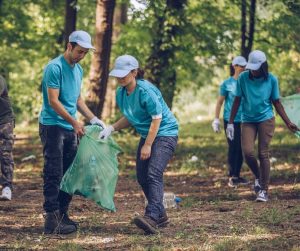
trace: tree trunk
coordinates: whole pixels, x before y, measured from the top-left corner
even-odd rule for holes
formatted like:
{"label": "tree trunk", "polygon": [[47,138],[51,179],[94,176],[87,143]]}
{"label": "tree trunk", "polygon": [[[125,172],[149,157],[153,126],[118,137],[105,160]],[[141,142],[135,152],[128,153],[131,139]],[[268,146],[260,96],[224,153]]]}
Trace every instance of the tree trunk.
{"label": "tree trunk", "polygon": [[87,95],[86,102],[88,106],[95,115],[101,117],[102,112],[106,93],[108,77],[110,55],[111,51],[112,37],[113,21],[113,17],[115,5],[115,0],[97,0],[96,17],[95,50],[92,59],[90,73],[90,82],[88,87],[88,91]]}
{"label": "tree trunk", "polygon": [[241,55],[247,58],[251,51],[253,46],[254,37],[255,29],[255,18],[256,4],[256,0],[251,0],[248,21],[249,19],[249,26],[247,30],[247,2],[246,0],[242,0],[241,5]]}
{"label": "tree trunk", "polygon": [[[113,78],[109,78],[108,81],[106,94],[102,113],[102,119],[106,119],[115,116],[116,108],[116,90],[117,84],[115,79]],[[115,12],[113,20],[113,26],[112,43],[114,44],[117,40],[121,31],[121,26],[125,24],[127,21],[127,15],[128,7],[127,3],[121,3],[116,5]]]}
{"label": "tree trunk", "polygon": [[77,0],[66,0],[65,5],[65,24],[63,38],[65,39],[63,39],[65,43],[65,48],[67,47],[69,36],[74,30],[75,32],[76,26],[77,8],[76,9]]}
{"label": "tree trunk", "polygon": [[[184,16],[184,8],[188,0],[177,0],[179,1],[166,0],[166,7],[163,14],[161,16],[157,16],[157,28],[156,32],[157,36],[155,36],[153,41],[152,52],[149,58],[148,63],[146,67],[146,72],[150,75],[149,80],[154,84],[158,86],[162,93],[167,104],[171,109],[176,86],[176,70],[174,65],[175,55],[176,50],[178,49],[174,42],[176,38],[181,32],[181,26],[185,19]],[[180,21],[176,22],[172,22],[174,18]],[[169,18],[171,22],[167,22]]]}

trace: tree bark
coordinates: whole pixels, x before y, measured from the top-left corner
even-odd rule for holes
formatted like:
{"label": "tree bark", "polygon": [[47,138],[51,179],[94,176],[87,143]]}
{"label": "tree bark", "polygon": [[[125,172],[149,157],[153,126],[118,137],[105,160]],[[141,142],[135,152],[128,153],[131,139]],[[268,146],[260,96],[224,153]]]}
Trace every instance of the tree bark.
{"label": "tree bark", "polygon": [[88,106],[95,115],[101,117],[102,112],[107,88],[108,75],[109,71],[109,65],[111,49],[112,39],[113,21],[113,17],[115,5],[115,0],[97,0],[96,17],[96,22],[95,45],[95,51],[92,58],[90,73],[90,82],[88,86],[86,102]]}
{"label": "tree bark", "polygon": [[246,0],[242,0],[241,5],[241,55],[245,57],[247,59],[252,49],[253,45],[255,30],[255,20],[256,4],[256,0],[251,0],[249,14],[248,21],[249,19],[249,27],[247,24],[247,2]]}
{"label": "tree bark", "polygon": [[[104,104],[102,114],[102,119],[106,119],[115,116],[116,110],[116,91],[117,83],[115,79],[113,78],[108,78],[108,82],[107,87]],[[128,4],[126,3],[121,3],[116,5],[115,10],[113,21],[113,26],[112,43],[114,44],[117,40],[121,32],[121,26],[125,24],[127,21]]]}
{"label": "tree bark", "polygon": [[[158,87],[161,91],[168,106],[171,108],[176,87],[176,70],[174,64],[175,57],[175,53],[178,48],[174,41],[181,32],[182,23],[185,20],[184,15],[184,8],[188,0],[177,0],[179,1],[166,0],[166,7],[163,14],[156,17],[157,21],[157,26],[156,35],[153,41],[152,52],[149,58],[148,63],[146,67],[146,71],[149,75],[149,80]],[[168,18],[178,20],[177,22],[167,22]]]}
{"label": "tree bark", "polygon": [[65,48],[67,47],[69,36],[72,32],[76,30],[77,9],[76,7],[77,1],[78,0],[66,0],[65,5],[65,24],[63,38],[65,44]]}

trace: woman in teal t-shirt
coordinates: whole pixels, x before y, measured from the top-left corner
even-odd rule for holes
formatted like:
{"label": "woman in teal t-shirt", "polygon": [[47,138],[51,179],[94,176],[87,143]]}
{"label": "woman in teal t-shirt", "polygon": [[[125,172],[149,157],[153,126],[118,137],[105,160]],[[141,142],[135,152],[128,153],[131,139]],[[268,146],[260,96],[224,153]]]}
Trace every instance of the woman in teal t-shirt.
{"label": "woman in teal t-shirt", "polygon": [[[241,56],[235,57],[230,65],[230,77],[223,82],[220,87],[220,91],[215,110],[215,118],[212,123],[212,127],[215,132],[220,132],[220,121],[219,119],[221,108],[225,100],[223,116],[224,124],[224,129],[226,130],[230,115],[231,108],[235,97],[235,93],[237,84],[237,79],[241,72],[243,72],[247,63],[246,59]],[[228,174],[229,177],[228,186],[235,187],[240,184],[248,184],[248,181],[240,176],[240,173],[243,161],[243,158],[241,146],[241,131],[240,127],[241,123],[241,106],[234,120],[234,138],[232,141],[227,138],[228,146],[228,153],[227,155],[229,171]]]}
{"label": "woman in teal t-shirt", "polygon": [[144,216],[139,216],[134,219],[134,223],[148,234],[156,234],[159,227],[167,225],[169,221],[163,203],[163,173],[175,150],[177,144],[178,134],[178,124],[176,119],[166,104],[159,90],[152,84],[143,78],[138,62],[135,58],[129,55],[124,55],[116,58],[114,69],[110,72],[110,76],[116,77],[120,87],[117,91],[116,97],[117,103],[123,115],[117,122],[107,127],[100,133],[99,138],[104,139],[108,137],[113,131],[117,131],[130,126],[134,127],[141,137],[137,151],[136,161],[137,179],[142,188],[148,203],[146,207]]}
{"label": "woman in teal t-shirt", "polygon": [[[272,74],[268,72],[268,65],[266,57],[262,51],[257,50],[250,53],[248,62],[246,66],[249,70],[242,73],[238,78],[237,85],[236,96],[232,108],[229,123],[226,130],[227,136],[230,140],[234,140],[234,128],[233,123],[242,99],[242,148],[246,162],[255,176],[254,189],[257,194],[256,201],[260,201],[264,202],[268,201],[268,187],[270,171],[269,149],[269,145],[274,133],[275,126],[275,122],[272,104],[287,126],[293,133],[300,129],[289,120],[280,101],[279,87],[277,78]],[[256,138],[258,138],[258,149],[259,165],[254,153],[254,147]]]}

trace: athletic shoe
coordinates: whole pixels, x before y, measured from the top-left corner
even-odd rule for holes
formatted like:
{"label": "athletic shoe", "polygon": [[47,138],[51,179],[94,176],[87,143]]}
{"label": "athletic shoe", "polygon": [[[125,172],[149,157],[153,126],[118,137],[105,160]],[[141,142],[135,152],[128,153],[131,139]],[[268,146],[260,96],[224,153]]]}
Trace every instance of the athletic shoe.
{"label": "athletic shoe", "polygon": [[228,186],[233,188],[237,187],[239,183],[238,182],[238,178],[236,177],[230,177],[228,182]]}
{"label": "athletic shoe", "polygon": [[268,200],[268,196],[266,191],[264,190],[260,190],[257,196],[256,201],[259,202],[267,202]]}
{"label": "athletic shoe", "polygon": [[260,191],[261,189],[261,187],[259,183],[259,179],[255,179],[254,186],[254,190],[257,195]]}
{"label": "athletic shoe", "polygon": [[157,227],[162,228],[162,227],[166,227],[169,223],[170,222],[166,213],[163,215],[163,216],[158,219],[156,223],[157,223]]}
{"label": "athletic shoe", "polygon": [[146,234],[156,234],[158,233],[158,229],[156,221],[155,221],[151,218],[148,216],[138,216],[134,218],[134,222],[137,227],[145,231]]}
{"label": "athletic shoe", "polygon": [[12,198],[12,192],[10,187],[4,187],[2,191],[2,193],[0,197],[0,200],[11,200]]}
{"label": "athletic shoe", "polygon": [[249,184],[249,181],[247,179],[240,177],[239,177],[237,181],[239,185],[245,185]]}

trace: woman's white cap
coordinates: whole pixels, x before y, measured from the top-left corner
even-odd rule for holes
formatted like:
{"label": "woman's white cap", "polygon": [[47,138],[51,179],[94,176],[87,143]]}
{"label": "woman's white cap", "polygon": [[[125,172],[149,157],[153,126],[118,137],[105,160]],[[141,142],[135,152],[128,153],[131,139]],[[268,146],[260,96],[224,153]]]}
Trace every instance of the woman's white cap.
{"label": "woman's white cap", "polygon": [[267,59],[265,53],[259,50],[253,50],[249,55],[248,64],[247,62],[246,69],[253,70],[258,70],[263,63],[267,61]]}
{"label": "woman's white cap", "polygon": [[233,59],[232,63],[233,67],[235,65],[243,66],[246,66],[247,64],[247,63],[246,59],[242,56],[237,56]]}
{"label": "woman's white cap", "polygon": [[121,55],[123,56],[119,56],[115,61],[114,67],[112,71],[109,73],[109,77],[110,76],[121,78],[122,78],[129,74],[129,72],[135,69],[137,69],[139,68],[139,64],[137,60],[137,59],[130,55]]}

